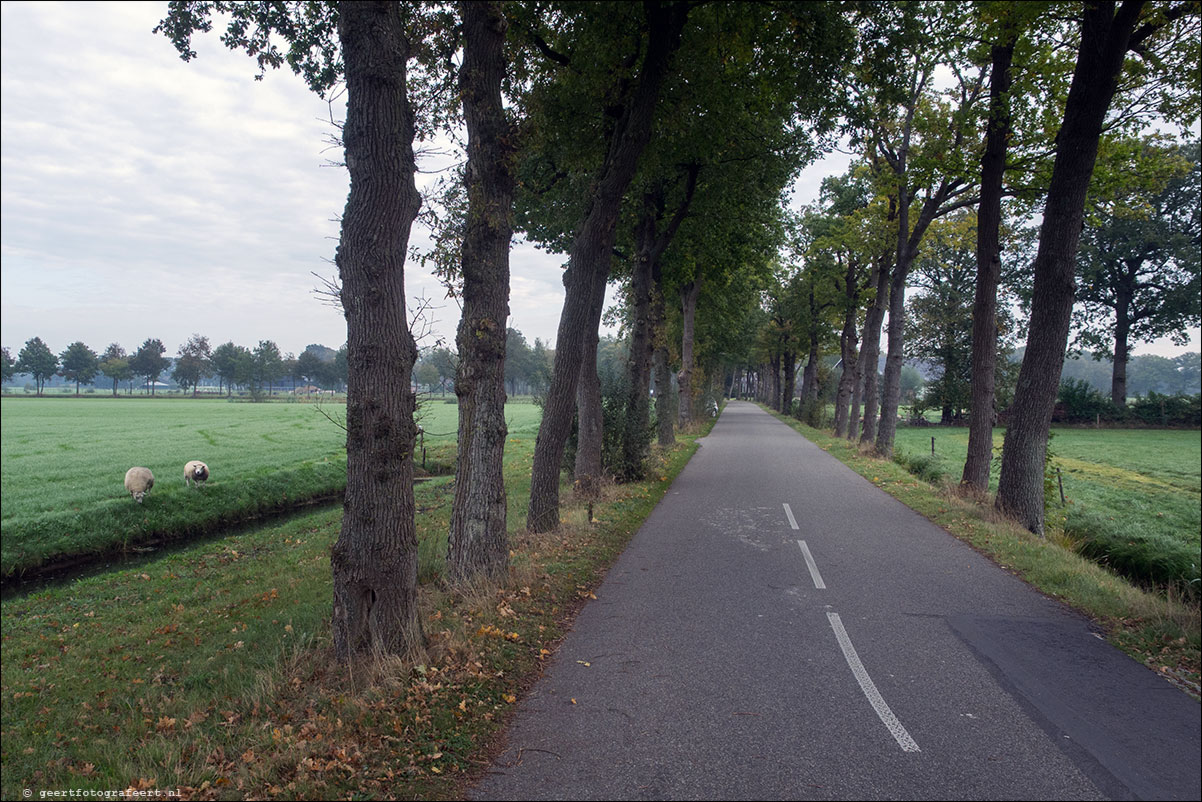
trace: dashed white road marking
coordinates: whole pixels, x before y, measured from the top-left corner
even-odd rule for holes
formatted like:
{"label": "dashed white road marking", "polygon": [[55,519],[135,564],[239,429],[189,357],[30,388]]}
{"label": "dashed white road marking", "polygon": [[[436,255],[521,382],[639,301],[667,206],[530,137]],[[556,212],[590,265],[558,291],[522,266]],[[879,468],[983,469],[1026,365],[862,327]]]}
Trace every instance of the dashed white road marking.
{"label": "dashed white road marking", "polygon": [[866,671],[837,613],[827,612],[828,617],[840,646],[848,663],[862,690],[877,714],[902,749],[907,752],[920,752],[919,747],[890,709]]}
{"label": "dashed white road marking", "polygon": [[783,507],[791,527],[794,530],[798,530],[799,527],[792,511],[788,503],[784,503]]}
{"label": "dashed white road marking", "polygon": [[797,542],[800,547],[815,586],[818,589],[826,589],[825,583],[822,579],[815,561],[804,540],[798,540]]}

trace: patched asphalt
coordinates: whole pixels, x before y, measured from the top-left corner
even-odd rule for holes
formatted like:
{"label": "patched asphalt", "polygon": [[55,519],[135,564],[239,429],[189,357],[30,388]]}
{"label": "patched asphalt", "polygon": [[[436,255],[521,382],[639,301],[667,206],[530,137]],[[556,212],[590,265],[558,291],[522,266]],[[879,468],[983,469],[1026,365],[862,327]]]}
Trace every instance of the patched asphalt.
{"label": "patched asphalt", "polygon": [[[884,493],[753,404],[731,402],[703,445],[616,563],[531,692],[519,704],[502,753],[470,799],[1200,799],[1200,705],[1098,637],[1088,620],[1036,591]],[[865,674],[856,676],[831,621],[837,617]],[[824,585],[818,589],[798,541],[804,541]]]}

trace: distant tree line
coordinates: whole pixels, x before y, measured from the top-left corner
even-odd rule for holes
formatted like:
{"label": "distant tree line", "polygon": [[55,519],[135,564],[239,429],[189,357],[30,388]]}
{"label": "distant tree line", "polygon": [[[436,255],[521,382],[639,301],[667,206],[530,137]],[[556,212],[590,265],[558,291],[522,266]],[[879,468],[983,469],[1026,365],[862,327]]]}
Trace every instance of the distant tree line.
{"label": "distant tree line", "polygon": [[[122,386],[132,395],[136,379],[147,394],[154,395],[161,376],[167,376],[182,390],[197,396],[200,386],[216,387],[218,393],[248,392],[254,399],[272,395],[282,383],[290,383],[293,390],[300,388],[344,391],[347,379],[347,348],[336,350],[320,344],[310,344],[300,355],[283,354],[272,340],[263,340],[253,349],[230,342],[211,348],[208,338],[195,333],[178,350],[176,358],[168,358],[162,340],[149,338],[131,355],[118,343],[112,343],[100,355],[81,341],[73,342],[58,356],[37,336],[27,341],[14,360],[8,347],[3,347],[3,382],[8,383],[21,373],[32,376],[37,394],[42,396],[48,379],[58,376],[75,385],[78,396],[81,387],[108,381],[115,397]],[[505,380],[509,395],[541,396],[549,383],[554,351],[537,338],[531,346],[521,331],[509,327],[506,339]],[[453,387],[460,360],[453,348],[439,346],[422,350],[414,372],[415,385],[443,395]]]}
{"label": "distant tree line", "polygon": [[36,394],[42,395],[48,380],[58,375],[74,385],[78,396],[82,387],[102,381],[110,382],[113,396],[122,385],[132,395],[137,380],[148,395],[154,395],[162,377],[166,376],[185,392],[197,395],[200,387],[216,384],[217,392],[231,395],[236,391],[248,392],[255,399],[273,394],[282,383],[290,382],[294,391],[300,385],[338,392],[346,387],[346,346],[337,351],[324,345],[311,344],[298,356],[282,353],[274,341],[262,340],[252,349],[229,341],[212,349],[208,337],[194,333],[179,349],[176,358],[166,357],[167,348],[159,338],[148,338],[131,354],[118,343],[112,343],[100,354],[81,341],[73,342],[57,356],[39,336],[28,340],[14,360],[8,347],[3,348],[3,382],[8,383],[19,374],[28,374],[33,378]]}

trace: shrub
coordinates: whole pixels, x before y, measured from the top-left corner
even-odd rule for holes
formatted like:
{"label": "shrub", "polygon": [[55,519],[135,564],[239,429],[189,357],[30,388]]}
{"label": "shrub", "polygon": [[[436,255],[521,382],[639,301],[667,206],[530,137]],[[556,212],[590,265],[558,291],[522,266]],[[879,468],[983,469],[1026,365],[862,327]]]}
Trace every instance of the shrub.
{"label": "shrub", "polygon": [[823,428],[827,426],[826,413],[826,403],[821,399],[800,401],[796,413],[796,417],[807,425],[816,428]]}
{"label": "shrub", "polygon": [[1070,423],[1093,422],[1099,419],[1112,420],[1120,415],[1110,400],[1086,381],[1079,379],[1066,379],[1060,385],[1053,421]]}
{"label": "shrub", "polygon": [[1128,413],[1132,419],[1151,426],[1191,426],[1196,427],[1202,425],[1202,394],[1188,395],[1164,395],[1150,391],[1146,397],[1138,397],[1129,404]]}
{"label": "shrub", "polygon": [[923,480],[933,484],[939,484],[947,475],[946,467],[942,458],[935,454],[924,454],[912,455],[896,449],[892,460],[902,466],[908,471]]}

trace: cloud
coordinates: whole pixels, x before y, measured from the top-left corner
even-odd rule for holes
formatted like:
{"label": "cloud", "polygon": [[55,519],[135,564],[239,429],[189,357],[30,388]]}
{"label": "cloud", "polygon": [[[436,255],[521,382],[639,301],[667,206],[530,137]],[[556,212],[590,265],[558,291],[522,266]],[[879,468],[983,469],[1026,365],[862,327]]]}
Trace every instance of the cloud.
{"label": "cloud", "polygon": [[[150,33],[166,10],[163,3],[4,3],[0,8],[3,61],[0,154],[0,216],[0,340],[11,349],[38,335],[57,351],[80,339],[98,350],[114,340],[129,348],[155,336],[173,349],[194,333],[250,346],[265,338],[294,353],[315,342],[338,348],[345,340],[345,320],[312,292],[321,283],[312,274],[330,275],[348,183],[345,170],[328,164],[342,155],[328,144],[342,110],[311,93],[299,78],[283,70],[256,82],[257,65],[243,54],[226,51],[214,32],[194,38],[198,59],[184,64],[165,37]],[[511,252],[511,324],[532,340],[554,341],[563,300],[562,266],[566,259],[520,242]],[[406,292],[435,302],[436,336],[452,342],[460,311],[436,279],[412,262],[406,268]],[[847,161],[838,155],[803,173],[795,202],[813,201],[821,178]],[[434,153],[425,169],[438,170],[448,157]],[[410,244],[420,244],[426,234],[415,225]],[[421,174],[419,184],[434,180],[434,174]]]}

